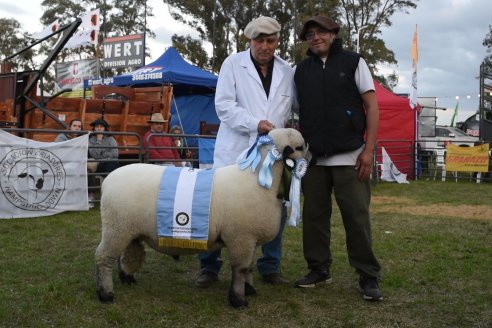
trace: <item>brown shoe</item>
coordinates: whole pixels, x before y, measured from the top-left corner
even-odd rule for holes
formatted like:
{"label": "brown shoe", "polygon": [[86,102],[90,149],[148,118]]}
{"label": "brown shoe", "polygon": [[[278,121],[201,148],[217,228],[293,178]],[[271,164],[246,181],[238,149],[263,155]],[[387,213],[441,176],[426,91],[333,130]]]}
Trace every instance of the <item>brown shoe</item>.
{"label": "brown shoe", "polygon": [[214,283],[218,281],[218,276],[216,273],[209,271],[202,271],[198,276],[195,281],[195,283],[196,287],[201,288],[207,288],[211,286]]}
{"label": "brown shoe", "polygon": [[289,282],[287,279],[283,278],[281,274],[279,273],[274,273],[270,274],[262,275],[262,279],[263,283],[275,285],[279,285],[288,284]]}

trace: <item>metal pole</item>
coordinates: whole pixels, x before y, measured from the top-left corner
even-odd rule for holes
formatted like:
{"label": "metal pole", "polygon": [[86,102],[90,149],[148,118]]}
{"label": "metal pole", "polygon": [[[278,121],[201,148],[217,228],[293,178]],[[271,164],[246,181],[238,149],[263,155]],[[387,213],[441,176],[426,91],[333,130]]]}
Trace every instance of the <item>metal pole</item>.
{"label": "metal pole", "polygon": [[213,19],[212,38],[212,58],[211,65],[212,71],[214,70],[215,60],[215,32],[216,24],[215,26],[216,18],[216,8],[217,2],[218,1],[214,0]]}
{"label": "metal pole", "polygon": [[144,20],[143,37],[143,52],[144,50],[143,59],[143,65],[141,66],[145,66],[146,56],[146,25],[147,7],[147,0],[145,0],[144,5]]}

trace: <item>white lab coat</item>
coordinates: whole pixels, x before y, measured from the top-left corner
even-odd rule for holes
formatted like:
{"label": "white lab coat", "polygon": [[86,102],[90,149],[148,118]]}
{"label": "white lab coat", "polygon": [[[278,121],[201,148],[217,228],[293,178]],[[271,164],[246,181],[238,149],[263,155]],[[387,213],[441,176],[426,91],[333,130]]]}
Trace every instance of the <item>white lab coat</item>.
{"label": "white lab coat", "polygon": [[220,72],[216,89],[215,100],[216,112],[221,121],[216,140],[214,156],[214,168],[235,163],[238,156],[255,142],[258,133],[257,128],[260,120],[268,120],[277,128],[284,127],[290,113],[294,96],[294,84],[293,79],[294,71],[289,64],[277,56],[274,57],[274,64],[271,85],[268,100],[259,75],[250,57],[250,49],[239,53],[231,55],[223,62]]}

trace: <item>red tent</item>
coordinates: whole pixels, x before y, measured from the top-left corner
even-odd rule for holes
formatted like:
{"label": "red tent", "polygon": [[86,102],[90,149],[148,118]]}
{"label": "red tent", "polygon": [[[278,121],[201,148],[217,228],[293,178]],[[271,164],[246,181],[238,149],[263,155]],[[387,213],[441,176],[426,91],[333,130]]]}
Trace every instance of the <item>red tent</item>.
{"label": "red tent", "polygon": [[374,81],[380,113],[378,136],[378,152],[377,161],[381,164],[381,153],[380,148],[384,147],[393,162],[400,172],[407,174],[407,179],[412,179],[414,175],[414,142],[416,134],[416,111],[410,107],[408,98],[398,96],[385,88],[375,81]]}

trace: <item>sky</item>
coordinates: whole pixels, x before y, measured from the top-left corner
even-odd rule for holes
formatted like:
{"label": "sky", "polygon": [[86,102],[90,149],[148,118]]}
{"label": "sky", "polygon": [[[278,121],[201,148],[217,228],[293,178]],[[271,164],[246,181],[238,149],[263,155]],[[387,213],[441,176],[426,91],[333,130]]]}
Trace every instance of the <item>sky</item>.
{"label": "sky", "polygon": [[[417,74],[418,78],[417,93],[419,97],[429,97],[436,98],[436,106],[446,108],[448,110],[437,110],[438,124],[449,125],[455,108],[459,101],[457,122],[464,120],[477,111],[479,102],[479,65],[487,54],[482,43],[492,24],[492,6],[489,0],[419,0],[416,9],[409,10],[409,14],[397,13],[390,18],[392,26],[382,29],[381,37],[385,42],[387,47],[395,53],[397,65],[381,67],[382,72],[396,72],[399,77],[398,86],[392,91],[406,94],[410,93],[410,88],[412,72],[411,53],[413,35],[418,25],[418,47],[419,57]],[[149,0],[148,4],[153,8],[154,17],[148,18],[148,27],[156,33],[156,39],[146,41],[151,51],[151,58],[146,59],[147,64],[158,58],[171,44],[171,36],[175,33],[197,35],[193,30],[176,22],[170,17],[168,7],[159,0]],[[16,18],[27,32],[33,33],[41,31],[43,27],[39,21],[42,14],[41,0],[25,0],[17,2],[10,0],[0,0],[0,18]]]}

